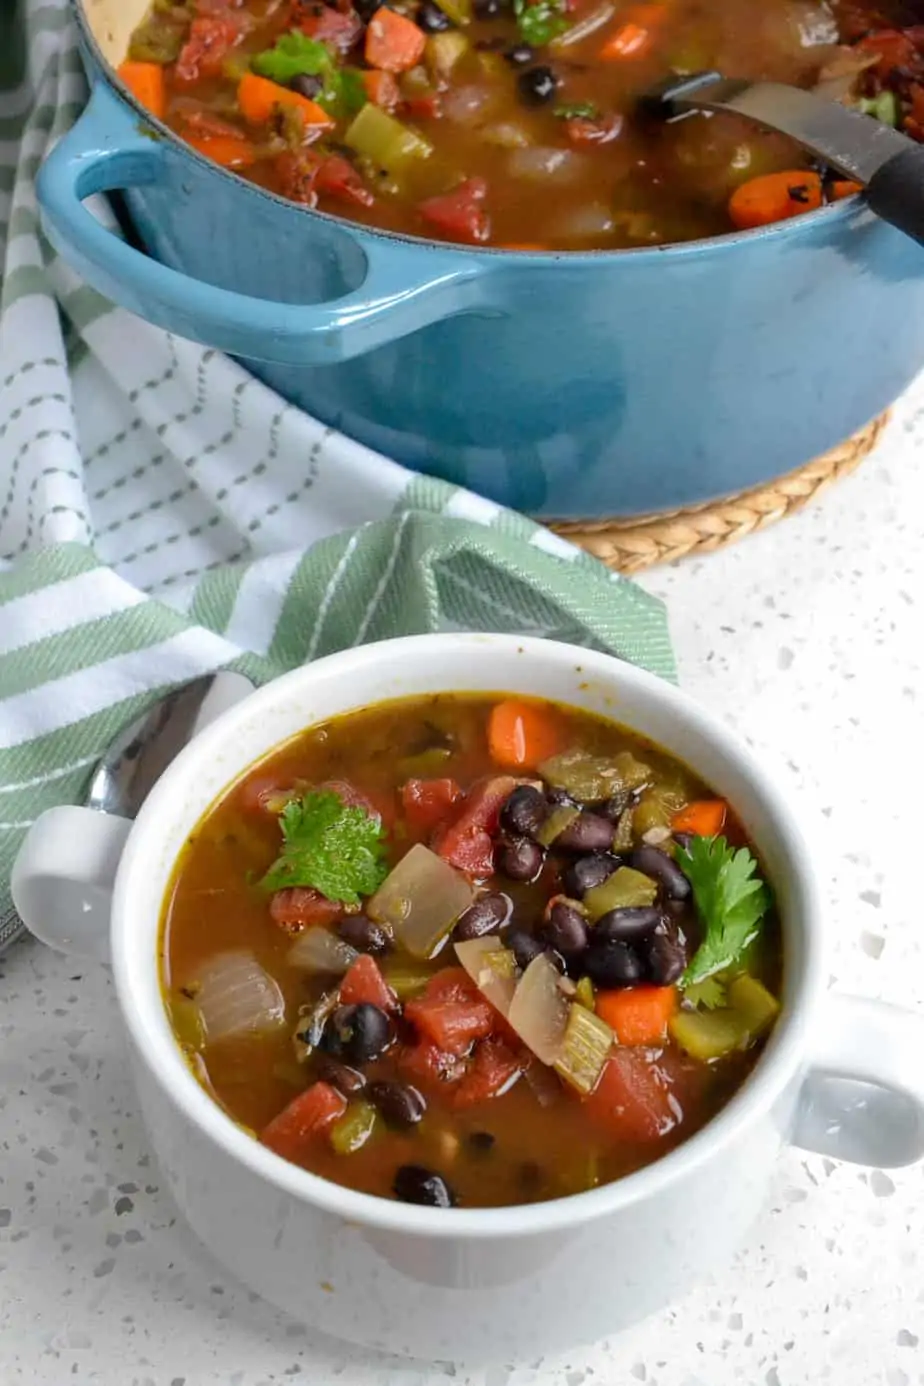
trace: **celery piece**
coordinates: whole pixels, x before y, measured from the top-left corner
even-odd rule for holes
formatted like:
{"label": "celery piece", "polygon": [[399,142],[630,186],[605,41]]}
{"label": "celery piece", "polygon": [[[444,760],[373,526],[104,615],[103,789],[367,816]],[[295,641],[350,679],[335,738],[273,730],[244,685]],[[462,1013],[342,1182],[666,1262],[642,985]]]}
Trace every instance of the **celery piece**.
{"label": "celery piece", "polygon": [[195,1000],[180,994],[172,994],[169,1003],[169,1010],[172,1027],[177,1039],[184,1049],[197,1050],[203,1046],[206,1038],[205,1029],[198,1005]]}
{"label": "celery piece", "polygon": [[540,773],[547,782],[558,788],[563,788],[578,799],[590,802],[606,799],[625,787],[614,758],[596,754],[580,749],[573,749],[551,758],[540,765]]}
{"label": "celery piece", "polygon": [[658,891],[657,883],[649,877],[629,867],[621,867],[598,886],[588,891],[584,898],[583,903],[590,919],[595,921],[610,910],[628,907],[651,906],[654,902]]}
{"label": "celery piece", "polygon": [[143,61],[166,65],[177,60],[184,43],[187,29],[182,23],[171,22],[167,16],[153,15],[133,33],[129,42],[129,58],[134,61]]}
{"label": "celery piece", "polygon": [[735,1050],[746,1048],[750,1035],[747,1022],[743,1016],[732,1008],[721,1008],[709,1011],[697,1011],[679,1010],[669,1021],[669,1030],[672,1037],[692,1058],[705,1062],[719,1059]]}
{"label": "celery piece", "polygon": [[448,78],[456,64],[469,48],[469,40],[457,30],[448,30],[431,35],[427,40],[425,52],[425,61],[430,72],[441,78]]}
{"label": "celery piece", "polygon": [[409,161],[427,158],[432,152],[432,146],[421,136],[371,102],[362,108],[352,121],[344,135],[346,145],[360,155],[370,159],[375,166],[392,175],[398,174]]}
{"label": "celery piece", "polygon": [[429,73],[423,65],[419,64],[399,75],[398,81],[402,96],[407,100],[432,94],[433,89],[431,85]]}
{"label": "celery piece", "polygon": [[637,789],[650,782],[652,774],[651,768],[645,763],[640,761],[629,751],[623,751],[616,754],[613,760],[613,764],[619,776],[620,781],[631,790]]}
{"label": "celery piece", "polygon": [[616,826],[611,850],[615,853],[626,853],[632,848],[634,841],[634,823],[636,810],[634,806],[629,806],[621,813]]}
{"label": "celery piece", "polygon": [[780,1011],[780,1003],[760,981],[745,972],[731,982],[728,988],[728,995],[731,1006],[747,1024],[751,1039],[757,1038],[772,1025]]}
{"label": "celery piece", "polygon": [[451,22],[457,26],[464,26],[470,23],[472,15],[472,5],[471,0],[434,0],[438,6]]}
{"label": "celery piece", "polygon": [[901,108],[896,94],[890,90],[886,90],[871,98],[862,98],[859,103],[859,110],[885,124],[895,127],[899,125],[901,117]]}
{"label": "celery piece", "polygon": [[613,1034],[609,1026],[592,1011],[576,1001],[570,1007],[567,1024],[558,1057],[554,1063],[555,1071],[579,1093],[586,1095],[595,1087],[612,1046]]}
{"label": "celery piece", "polygon": [[561,805],[554,808],[536,832],[536,839],[543,847],[550,847],[561,833],[579,816],[580,810],[575,806]]}
{"label": "celery piece", "polygon": [[453,752],[448,748],[434,747],[404,759],[399,764],[401,774],[409,778],[438,778],[444,770],[446,762],[452,758]]}
{"label": "celery piece", "polygon": [[576,1000],[589,1010],[593,1010],[595,1003],[595,995],[593,985],[589,977],[583,975],[578,982],[576,988]]}
{"label": "celery piece", "polygon": [[356,1152],[364,1145],[372,1135],[377,1121],[377,1110],[370,1102],[358,1101],[349,1106],[343,1116],[330,1129],[330,1142],[337,1155],[348,1155]]}
{"label": "celery piece", "polygon": [[416,969],[411,964],[393,963],[386,963],[382,969],[384,977],[388,985],[402,1001],[410,999],[424,990],[433,974],[431,969]]}
{"label": "celery piece", "polygon": [[633,821],[633,831],[635,835],[641,837],[653,828],[670,827],[672,815],[671,811],[657,793],[657,791],[648,790],[641,797],[634,810]]}

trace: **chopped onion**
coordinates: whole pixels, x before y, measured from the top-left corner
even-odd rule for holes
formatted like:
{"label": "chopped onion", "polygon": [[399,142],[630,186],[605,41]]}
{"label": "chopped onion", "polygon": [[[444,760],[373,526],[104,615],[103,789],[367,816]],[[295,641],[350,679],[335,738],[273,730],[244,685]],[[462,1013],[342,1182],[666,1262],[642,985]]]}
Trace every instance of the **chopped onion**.
{"label": "chopped onion", "polygon": [[472,903],[475,894],[467,880],[443,859],[421,844],[416,844],[400,861],[368,903],[367,913],[374,921],[390,925],[398,942],[414,957],[429,958],[441,941],[447,936],[456,920]]}
{"label": "chopped onion", "polygon": [[457,87],[444,94],[442,100],[442,109],[444,118],[458,124],[469,125],[475,124],[489,106],[494,103],[495,95],[491,88],[472,84]]}
{"label": "chopped onion", "polygon": [[359,955],[357,950],[321,926],[312,926],[305,931],[287,954],[287,963],[311,973],[344,974]]}
{"label": "chopped onion", "polygon": [[481,137],[485,142],[496,146],[510,149],[525,148],[531,143],[530,136],[523,127],[511,121],[503,121],[486,126],[481,133]]}
{"label": "chopped onion", "polygon": [[591,35],[608,23],[616,11],[616,7],[612,0],[604,0],[581,20],[549,43],[550,51],[556,52],[575,45]]}
{"label": "chopped onion", "polygon": [[507,1017],[510,1024],[530,1050],[544,1063],[552,1065],[558,1057],[568,1021],[569,1003],[559,988],[560,973],[548,957],[542,953],[531,962],[518,983],[512,999]]}
{"label": "chopped onion", "polygon": [[457,943],[455,949],[458,960],[486,998],[502,1015],[507,1016],[516,987],[516,967],[513,953],[500,947],[495,937],[482,937]]}
{"label": "chopped onion", "polygon": [[602,202],[588,202],[564,212],[554,220],[551,229],[557,238],[578,240],[607,235],[615,229],[615,221],[612,209]]}
{"label": "chopped onion", "polygon": [[557,183],[566,183],[578,177],[586,164],[586,160],[569,149],[544,146],[531,146],[513,150],[508,161],[508,170],[512,176],[535,181],[549,179]]}
{"label": "chopped onion", "polygon": [[208,1044],[238,1035],[268,1033],[285,1025],[285,1001],[280,987],[248,951],[224,952],[213,958],[198,978],[199,988],[196,997]]}

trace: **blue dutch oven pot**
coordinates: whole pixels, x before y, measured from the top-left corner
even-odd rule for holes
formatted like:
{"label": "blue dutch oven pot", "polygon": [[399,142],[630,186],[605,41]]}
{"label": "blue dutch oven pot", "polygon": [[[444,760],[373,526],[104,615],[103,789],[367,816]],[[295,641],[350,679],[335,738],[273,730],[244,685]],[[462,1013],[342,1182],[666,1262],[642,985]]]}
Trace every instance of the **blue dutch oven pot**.
{"label": "blue dutch oven pot", "polygon": [[[105,59],[119,60],[107,14],[117,10],[120,41],[146,10],[146,0],[91,0],[93,22],[77,7],[92,94],[88,108],[43,164],[37,185],[44,227],[55,248],[100,292],[160,327],[230,353],[299,408],[409,466],[457,482],[520,510],[557,518],[623,516],[689,505],[767,481],[803,463],[849,436],[897,398],[924,363],[924,250],[876,218],[858,198],[768,228],[675,246],[589,253],[525,253],[470,249],[383,233],[289,203],[208,162],[139,108]],[[91,193],[122,191],[146,253],[106,230],[82,204]]]}

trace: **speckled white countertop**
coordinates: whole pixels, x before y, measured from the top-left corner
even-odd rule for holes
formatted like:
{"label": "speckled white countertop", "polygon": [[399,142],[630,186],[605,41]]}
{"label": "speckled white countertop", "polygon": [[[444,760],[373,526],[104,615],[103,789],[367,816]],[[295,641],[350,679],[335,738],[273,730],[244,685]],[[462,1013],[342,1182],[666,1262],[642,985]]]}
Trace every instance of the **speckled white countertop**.
{"label": "speckled white countertop", "polygon": [[[626,1336],[556,1358],[469,1372],[463,1366],[408,1364],[372,1356],[306,1332],[223,1279],[179,1222],[146,1149],[107,973],[74,964],[35,945],[19,944],[0,964],[0,1383],[4,1386],[266,1386],[271,1383],[353,1386],[564,1386],[846,1386],[920,1386],[924,1381],[924,1166],[884,1174],[790,1152],[783,1158],[767,1210],[748,1247],[716,1284],[695,1289],[683,1303]],[[723,714],[781,767],[824,856],[836,985],[924,1009],[924,894],[921,887],[924,679],[924,384],[902,404],[878,456],[808,512],[717,556],[656,572],[644,584],[668,600],[684,686]]]}

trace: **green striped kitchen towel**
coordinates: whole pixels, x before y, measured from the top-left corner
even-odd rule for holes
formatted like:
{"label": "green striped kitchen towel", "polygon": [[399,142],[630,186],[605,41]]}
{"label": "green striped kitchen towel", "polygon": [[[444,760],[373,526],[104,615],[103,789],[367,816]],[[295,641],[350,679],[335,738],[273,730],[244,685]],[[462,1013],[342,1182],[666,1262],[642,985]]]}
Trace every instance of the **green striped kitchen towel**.
{"label": "green striped kitchen towel", "polygon": [[14,11],[0,6],[0,215],[4,275],[0,303],[0,943],[14,934],[7,883],[13,855],[30,823],[47,807],[81,799],[95,761],[120,727],[171,685],[230,664],[259,682],[336,649],[399,634],[457,628],[531,632],[605,649],[665,676],[674,676],[665,618],[660,603],[529,521],[452,486],[410,473],[295,411],[231,360],[150,327],[100,299],[53,257],[38,233],[33,182],[43,151],[75,117],[86,94],[65,0],[28,0]]}

